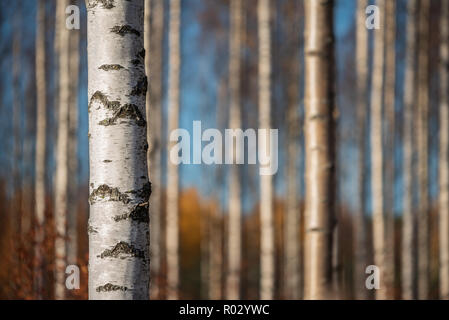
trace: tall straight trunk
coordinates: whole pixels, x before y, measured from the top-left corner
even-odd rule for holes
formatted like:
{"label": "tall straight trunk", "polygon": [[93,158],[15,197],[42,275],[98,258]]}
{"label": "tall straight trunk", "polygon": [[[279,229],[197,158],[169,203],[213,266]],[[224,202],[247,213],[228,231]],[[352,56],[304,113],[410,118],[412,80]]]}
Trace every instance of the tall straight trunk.
{"label": "tall straight trunk", "polygon": [[68,206],[68,154],[69,132],[69,108],[70,86],[69,49],[69,32],[65,25],[65,9],[69,3],[68,0],[62,0],[57,2],[56,9],[56,25],[59,33],[57,41],[58,74],[58,103],[59,103],[57,123],[58,127],[57,132],[55,185],[55,224],[56,228],[55,249],[55,299],[65,299],[65,278],[66,256],[66,218]]}
{"label": "tall straight trunk", "polygon": [[[22,177],[20,172],[20,168],[22,149],[21,126],[22,102],[20,86],[21,58],[21,33],[19,29],[17,32],[14,32],[12,48],[13,62],[12,68],[13,111],[13,166],[12,170],[13,178],[13,184],[12,182],[14,199],[11,210],[14,214],[13,218],[14,224],[14,230],[17,236],[21,236],[21,221],[22,217],[21,206],[22,201],[21,186]],[[17,12],[14,17],[14,23],[17,28],[21,20],[21,4],[17,4],[18,8],[16,8]]]}
{"label": "tall straight trunk", "polygon": [[[209,221],[209,232],[210,236],[209,245],[209,299],[214,300],[223,299],[222,289],[223,257],[223,236],[224,232],[223,227],[223,217],[219,203],[221,189],[219,188],[214,191],[216,204],[212,208],[211,218]],[[218,98],[217,103],[216,122],[217,128],[222,129],[226,127],[225,120],[227,90],[226,81],[221,80],[218,89]],[[223,174],[222,167],[218,167],[215,174],[215,179],[216,185],[221,185]]]}
{"label": "tall straight trunk", "polygon": [[414,183],[413,178],[413,127],[414,129],[413,116],[415,107],[416,89],[416,72],[415,72],[416,58],[417,23],[418,0],[409,0],[408,4],[407,31],[405,83],[404,92],[404,114],[403,137],[403,165],[404,185],[402,241],[402,281],[402,299],[416,299],[416,285],[415,281],[416,271],[416,256],[415,237],[416,225],[413,206],[413,187]]}
{"label": "tall straight trunk", "polygon": [[286,172],[287,190],[287,206],[284,226],[284,280],[285,298],[296,300],[300,298],[301,277],[300,270],[300,256],[299,233],[300,212],[299,203],[299,185],[297,181],[298,172],[297,167],[297,159],[301,158],[299,154],[300,124],[300,120],[298,111],[299,103],[299,85],[300,71],[298,50],[299,46],[297,33],[299,29],[298,14],[293,15],[295,20],[291,22],[290,36],[293,43],[293,48],[290,59],[289,67],[290,67],[288,88],[287,133],[287,168]]}
{"label": "tall straight trunk", "polygon": [[[69,182],[68,186],[69,196],[68,194],[69,203],[67,223],[67,234],[68,238],[67,249],[67,260],[68,264],[77,264],[78,240],[77,225],[78,201],[78,128],[78,93],[79,71],[79,54],[80,30],[70,30],[70,63],[69,67],[70,73],[70,90],[69,113],[69,150],[68,166]],[[77,4],[76,0],[71,3]]]}
{"label": "tall straight trunk", "polygon": [[305,237],[304,278],[305,282],[304,291],[305,299],[328,299],[332,284],[332,237],[335,224],[334,207],[335,151],[333,146],[335,137],[333,113],[334,109],[334,60],[333,1],[320,2],[313,0],[305,0],[305,7],[305,139],[306,161],[305,166],[306,178]]}
{"label": "tall straight trunk", "polygon": [[428,38],[430,34],[429,30],[430,0],[421,0],[421,6],[419,12],[419,37],[418,60],[418,94],[417,101],[418,105],[417,130],[418,164],[419,207],[418,226],[418,299],[428,299],[429,283],[429,217],[428,166],[428,135],[429,101],[429,42]]}
{"label": "tall straight trunk", "polygon": [[89,258],[89,299],[149,299],[149,224],[148,203],[151,192],[151,185],[148,180],[147,169],[147,150],[145,104],[147,85],[144,60],[145,55],[143,34],[144,30],[144,0],[131,0],[127,1],[116,1],[113,6],[101,1],[88,1],[88,70],[90,179]]}
{"label": "tall straight trunk", "polygon": [[386,213],[386,245],[385,281],[387,288],[387,296],[390,300],[394,298],[394,279],[395,269],[394,258],[395,254],[394,249],[394,196],[395,174],[395,106],[395,85],[396,79],[395,75],[396,63],[395,51],[396,33],[396,1],[386,1],[385,14],[385,37],[386,41],[385,66],[386,70],[385,77],[385,110],[388,123],[387,140],[387,150],[386,154],[388,159],[385,169],[387,182],[385,186],[386,204],[387,208]]}
{"label": "tall straight trunk", "polygon": [[354,286],[356,299],[368,299],[368,293],[365,286],[365,269],[367,265],[367,258],[366,253],[367,249],[366,224],[365,214],[366,196],[365,182],[366,178],[365,157],[366,127],[368,104],[367,96],[368,84],[368,30],[365,26],[366,15],[365,11],[368,4],[368,0],[362,0],[357,2],[356,27],[356,68],[357,90],[357,120],[358,160],[358,201],[359,208],[355,215],[354,230],[355,259]]}
{"label": "tall straight trunk", "polygon": [[[179,228],[178,224],[179,206],[179,179],[178,166],[170,161],[170,157],[168,157],[167,172],[167,201],[166,234],[167,279],[167,299],[177,299],[179,286]],[[168,137],[172,131],[177,129],[179,124],[180,94],[180,40],[181,0],[170,0],[169,42],[169,78],[168,101],[169,114],[168,123]],[[168,141],[168,153],[177,141]]]}
{"label": "tall straight trunk", "polygon": [[449,64],[449,0],[443,0],[441,3],[441,9],[440,26],[441,30],[440,39],[440,114],[440,126],[439,177],[439,206],[440,264],[440,297],[444,299],[449,299],[449,72],[448,68]]}
{"label": "tall straight trunk", "polygon": [[43,228],[45,221],[45,195],[46,187],[45,183],[46,143],[46,93],[45,54],[45,4],[44,0],[39,0],[38,4],[37,13],[36,51],[35,61],[36,71],[36,99],[37,103],[36,124],[35,183],[35,209],[36,221],[35,234],[35,257],[34,274],[36,299],[42,298],[43,284],[43,246],[44,232]]}
{"label": "tall straight trunk", "polygon": [[384,201],[384,185],[383,176],[384,172],[383,159],[384,150],[383,145],[382,122],[384,75],[384,37],[385,27],[384,23],[385,11],[385,0],[377,0],[382,23],[380,29],[375,31],[374,40],[374,58],[372,76],[371,109],[371,173],[372,195],[373,219],[373,235],[374,257],[374,264],[379,268],[380,278],[380,289],[375,291],[376,299],[387,299],[387,290],[385,280],[386,271],[385,266],[386,261],[385,226]]}
{"label": "tall straight trunk", "polygon": [[[241,249],[241,204],[240,173],[239,166],[235,161],[243,155],[237,154],[240,150],[236,147],[233,152],[234,158],[234,163],[230,169],[229,194],[229,211],[228,234],[228,243],[227,247],[228,251],[228,267],[226,281],[226,299],[235,300],[240,298]],[[231,0],[230,7],[230,49],[229,82],[230,100],[229,129],[241,129],[240,97],[240,70],[241,48],[242,20],[242,0]]]}
{"label": "tall straight trunk", "polygon": [[[272,176],[263,174],[260,178],[260,221],[261,225],[260,240],[260,262],[261,266],[260,279],[260,298],[266,300],[273,299],[274,291],[274,249],[275,249],[273,209],[273,204],[272,200],[273,194]],[[258,21],[259,43],[259,64],[258,68],[259,72],[259,92],[258,96],[259,112],[259,128],[269,130],[271,127],[270,121],[271,105],[271,39],[270,16],[270,0],[258,0],[258,7],[257,11]],[[269,145],[262,145],[262,154],[266,154],[270,147]]]}
{"label": "tall straight trunk", "polygon": [[149,209],[151,229],[150,238],[150,256],[151,262],[150,269],[151,273],[150,292],[151,298],[155,299],[159,298],[160,287],[160,275],[161,255],[160,251],[161,241],[160,223],[161,215],[161,189],[162,185],[161,176],[161,152],[162,108],[162,64],[163,42],[164,18],[164,2],[161,0],[145,0],[145,43],[146,51],[150,53],[146,57],[145,61],[147,74],[151,74],[151,79],[146,98],[146,111],[149,122],[149,126],[147,129],[147,136],[149,144],[149,150],[147,155],[149,176],[154,186],[152,196],[151,204]]}

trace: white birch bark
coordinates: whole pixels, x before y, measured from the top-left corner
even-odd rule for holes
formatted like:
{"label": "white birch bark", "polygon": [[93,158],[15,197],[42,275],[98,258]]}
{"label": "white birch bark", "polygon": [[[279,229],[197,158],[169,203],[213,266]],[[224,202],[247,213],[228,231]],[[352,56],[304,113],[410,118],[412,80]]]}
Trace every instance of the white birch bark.
{"label": "white birch bark", "polygon": [[417,0],[409,0],[408,4],[406,58],[404,97],[403,153],[404,190],[403,207],[402,246],[402,273],[402,299],[416,299],[416,284],[415,286],[416,264],[415,229],[415,220],[413,208],[413,142],[413,127],[414,129],[413,116],[415,107],[416,89],[416,75],[415,68],[416,56],[417,14],[418,4]]}
{"label": "white birch bark", "polygon": [[[274,234],[273,203],[272,199],[273,193],[272,176],[263,174],[260,178],[260,221],[261,225],[260,260],[261,269],[260,274],[260,298],[266,300],[273,299],[274,291]],[[271,129],[270,121],[271,101],[271,40],[270,17],[270,0],[258,0],[257,16],[258,20],[259,44],[259,60],[258,64],[259,76],[259,91],[258,95],[259,113],[259,129]],[[266,154],[269,149],[268,145],[258,146],[263,148],[262,154]]]}
{"label": "white birch bark", "polygon": [[[228,251],[228,266],[226,282],[226,298],[232,300],[240,299],[241,246],[241,206],[240,171],[236,161],[241,155],[236,153],[240,152],[239,148],[234,148],[234,164],[230,167],[229,188],[229,211],[228,234],[228,243],[227,247]],[[241,129],[240,97],[240,73],[242,13],[242,4],[241,0],[231,0],[230,7],[230,55],[229,78],[230,101],[229,128],[234,129]]]}
{"label": "white birch bark", "polygon": [[69,132],[68,122],[69,118],[70,71],[69,68],[69,32],[65,25],[65,9],[69,3],[68,0],[62,0],[57,2],[56,9],[56,28],[58,28],[57,50],[58,64],[58,105],[56,159],[55,190],[55,224],[56,228],[55,249],[55,299],[65,299],[65,278],[66,256],[66,222],[68,195],[68,154]]}
{"label": "white birch bark", "polygon": [[449,84],[449,72],[448,68],[449,64],[449,0],[441,0],[440,35],[440,94],[440,126],[439,177],[439,226],[440,244],[439,249],[440,267],[439,271],[440,277],[440,298],[445,299],[449,299]]}
{"label": "white birch bark", "polygon": [[159,282],[160,278],[161,252],[160,230],[161,210],[161,189],[162,185],[161,176],[161,151],[162,103],[162,63],[163,41],[164,19],[164,2],[161,0],[145,0],[145,47],[147,52],[151,53],[146,56],[146,71],[151,77],[146,99],[146,111],[149,121],[149,125],[147,129],[147,136],[149,144],[148,159],[148,167],[150,178],[153,184],[152,199],[150,209],[149,208],[151,229],[150,238],[150,255],[151,263],[150,268],[151,272],[150,295],[153,300],[159,298],[160,286]]}
{"label": "white birch bark", "polygon": [[[167,172],[167,201],[166,234],[167,283],[167,298],[171,300],[178,298],[179,280],[179,227],[178,223],[179,213],[179,181],[178,166],[170,161],[170,157],[168,157]],[[179,124],[180,94],[180,40],[181,0],[170,0],[169,42],[169,78],[168,101],[169,114],[168,123],[168,137],[173,130],[177,129]],[[171,148],[177,143],[173,141],[168,141],[168,152],[170,152]]]}
{"label": "white birch bark", "polygon": [[46,86],[45,63],[45,4],[44,0],[39,0],[36,17],[37,21],[36,44],[36,54],[35,58],[36,70],[36,100],[37,104],[36,123],[36,144],[35,177],[35,212],[36,218],[35,239],[35,260],[36,260],[34,273],[36,298],[38,299],[42,298],[43,284],[43,276],[42,272],[43,264],[43,251],[42,244],[44,237],[43,227],[45,222],[45,194],[46,188],[45,184],[46,134]]}
{"label": "white birch bark", "polygon": [[90,200],[89,235],[89,299],[149,299],[149,226],[148,203],[152,185],[148,181],[146,156],[148,147],[146,136],[145,101],[147,86],[144,59],[145,55],[143,35],[144,23],[143,18],[144,0],[113,1],[87,0],[86,4],[88,11],[88,86],[89,108]]}
{"label": "white birch bark", "polygon": [[333,1],[320,2],[313,0],[305,0],[305,7],[305,129],[305,143],[306,161],[305,166],[306,178],[305,239],[304,274],[304,294],[306,299],[329,299],[332,288],[332,240],[335,227],[334,198],[335,157],[334,142],[335,137],[333,120],[334,100],[334,58]]}
{"label": "white birch bark", "polygon": [[371,107],[371,129],[370,133],[371,139],[371,173],[372,195],[373,219],[373,235],[374,257],[374,264],[380,269],[380,289],[375,291],[376,299],[386,299],[385,274],[385,266],[386,260],[385,253],[385,224],[383,184],[383,175],[384,171],[383,164],[383,156],[384,150],[383,146],[382,123],[383,96],[384,78],[384,37],[385,27],[384,23],[385,15],[385,0],[377,0],[376,4],[379,8],[381,23],[381,28],[375,31],[374,40],[374,50],[372,78]]}

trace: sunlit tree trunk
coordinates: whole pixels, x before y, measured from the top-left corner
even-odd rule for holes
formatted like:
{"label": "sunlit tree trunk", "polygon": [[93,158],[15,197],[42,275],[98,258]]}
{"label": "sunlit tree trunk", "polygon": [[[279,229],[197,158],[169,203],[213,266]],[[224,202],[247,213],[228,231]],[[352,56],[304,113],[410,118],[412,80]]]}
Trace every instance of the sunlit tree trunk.
{"label": "sunlit tree trunk", "polygon": [[356,213],[354,226],[355,246],[355,268],[354,277],[355,299],[366,299],[368,296],[368,292],[365,286],[365,269],[367,265],[367,259],[366,255],[367,247],[365,210],[366,200],[365,180],[366,180],[365,154],[366,134],[366,125],[368,106],[367,94],[368,82],[368,30],[365,25],[366,15],[365,11],[368,4],[368,0],[362,0],[357,2],[356,23],[356,61],[357,83],[357,120],[358,160],[358,202],[359,207]]}
{"label": "sunlit tree trunk", "polygon": [[[226,298],[233,300],[240,298],[241,248],[241,197],[239,165],[236,164],[236,159],[243,155],[238,155],[239,149],[235,147],[234,152],[234,164],[230,167],[229,188],[229,211],[228,234],[228,243],[227,247],[228,253],[228,266],[226,282]],[[230,97],[230,102],[229,129],[241,129],[240,96],[240,71],[242,20],[242,4],[241,0],[231,0],[230,7],[230,49],[229,83]]]}
{"label": "sunlit tree trunk", "polygon": [[395,77],[396,61],[395,53],[396,35],[396,1],[386,1],[385,14],[385,37],[386,41],[385,66],[386,71],[385,76],[385,111],[388,123],[387,138],[387,144],[388,148],[386,153],[387,157],[386,165],[385,169],[387,182],[385,186],[386,204],[387,208],[386,213],[386,243],[385,280],[387,288],[387,297],[390,299],[394,298],[394,275],[395,269],[394,258],[395,254],[394,249],[394,196],[395,174],[395,89],[396,75]]}
{"label": "sunlit tree trunk", "polygon": [[56,28],[58,28],[57,45],[58,73],[58,104],[56,159],[55,188],[55,224],[56,228],[55,249],[55,299],[65,299],[65,278],[66,256],[66,218],[68,206],[68,154],[69,132],[69,106],[70,84],[69,53],[69,32],[65,25],[65,9],[69,3],[68,0],[62,0],[57,2],[56,7]]}
{"label": "sunlit tree trunk", "polygon": [[417,124],[418,169],[419,205],[418,228],[418,299],[428,299],[429,283],[429,217],[428,166],[428,130],[429,108],[429,39],[428,41],[429,34],[430,0],[421,0],[421,5],[419,11],[419,32],[418,63],[418,88],[417,101],[418,105]]}
{"label": "sunlit tree trunk", "polygon": [[[261,252],[260,261],[261,266],[260,277],[260,299],[272,299],[274,294],[274,226],[272,197],[273,195],[272,176],[268,175],[260,175],[260,216],[261,230],[260,247]],[[259,109],[259,128],[269,130],[271,127],[270,121],[271,103],[271,39],[270,16],[270,0],[258,0],[258,7],[257,11],[258,21],[259,43],[259,93],[258,97]],[[266,145],[261,147],[268,151],[270,147]]]}
{"label": "sunlit tree trunk", "polygon": [[413,132],[414,128],[413,117],[415,107],[416,89],[416,75],[415,68],[416,56],[417,14],[418,4],[417,0],[409,0],[408,4],[406,56],[406,62],[404,96],[404,114],[403,137],[403,166],[404,184],[402,242],[402,277],[401,281],[402,285],[402,299],[416,299],[416,284],[415,282],[416,268],[415,225],[415,221],[413,205],[413,137]]}
{"label": "sunlit tree trunk", "polygon": [[162,64],[163,42],[164,18],[164,2],[161,0],[145,0],[145,45],[148,52],[152,52],[146,56],[146,68],[147,74],[151,75],[151,79],[146,99],[146,106],[147,118],[149,119],[148,136],[149,145],[148,160],[150,178],[153,184],[153,190],[150,208],[150,222],[151,226],[150,241],[151,277],[150,290],[151,298],[155,299],[159,298],[160,286],[159,282],[160,278],[161,254],[160,250],[161,242],[160,222],[161,216],[161,192],[162,188],[161,173],[161,158],[162,102]]}
{"label": "sunlit tree trunk", "polygon": [[36,100],[37,104],[36,123],[36,143],[35,176],[35,213],[36,217],[35,238],[35,265],[34,274],[36,298],[42,298],[43,284],[43,249],[42,244],[44,236],[43,228],[45,221],[45,194],[46,188],[45,184],[46,134],[46,86],[45,63],[45,4],[44,0],[39,0],[37,10],[36,55],[35,59],[36,69]]}
{"label": "sunlit tree trunk", "polygon": [[440,297],[443,299],[449,299],[449,72],[448,68],[449,64],[449,0],[441,0],[441,9],[440,26],[441,30],[440,39],[440,109],[440,126],[439,177],[439,208],[440,262]]}
{"label": "sunlit tree trunk", "polygon": [[[69,196],[68,194],[69,203],[67,223],[67,234],[68,238],[67,249],[67,260],[68,264],[77,264],[78,242],[78,235],[77,231],[78,225],[77,221],[78,215],[78,129],[78,93],[79,71],[79,54],[80,31],[75,29],[69,31],[70,35],[70,63],[69,67],[70,73],[70,89],[69,112],[69,146],[68,171],[69,181],[68,186]],[[77,4],[76,0],[71,3]]]}
{"label": "sunlit tree trunk", "polygon": [[[170,161],[170,157],[168,157],[167,172],[167,206],[166,229],[166,246],[167,268],[167,299],[177,299],[179,286],[179,228],[178,224],[179,206],[179,181],[178,166]],[[179,124],[180,94],[180,40],[181,0],[170,0],[169,42],[169,78],[168,101],[168,137],[172,131],[177,129]],[[176,143],[176,141],[168,141],[168,153],[171,149]]]}
{"label": "sunlit tree trunk", "polygon": [[328,299],[332,284],[332,237],[335,223],[334,208],[334,193],[335,153],[333,146],[335,137],[333,120],[334,100],[334,60],[333,1],[323,1],[305,0],[305,142],[306,162],[305,166],[306,182],[305,232],[306,232],[304,265],[305,299]]}
{"label": "sunlit tree trunk", "polygon": [[289,65],[290,66],[288,90],[287,131],[287,168],[286,172],[287,190],[287,204],[286,215],[284,225],[284,278],[285,298],[299,300],[300,294],[301,277],[300,270],[300,256],[299,229],[300,225],[299,190],[297,163],[297,158],[301,159],[299,152],[299,142],[301,129],[299,114],[299,87],[300,71],[298,50],[299,44],[297,40],[299,27],[298,14],[293,14],[295,21],[291,21],[290,39],[294,43]]}
{"label": "sunlit tree trunk", "polygon": [[88,86],[89,108],[90,201],[89,234],[89,299],[149,299],[149,223],[148,204],[151,188],[147,173],[147,152],[148,146],[146,137],[145,100],[147,88],[144,59],[145,55],[143,34],[144,24],[144,0],[116,1],[113,6],[103,1],[91,0],[86,3],[88,11]]}
{"label": "sunlit tree trunk", "polygon": [[385,282],[386,245],[385,240],[385,226],[383,172],[384,174],[383,157],[384,150],[383,145],[382,122],[384,76],[384,38],[385,26],[384,22],[385,16],[385,0],[377,0],[376,4],[379,8],[379,12],[381,23],[380,29],[375,30],[374,41],[374,58],[372,76],[371,109],[371,173],[372,195],[373,219],[373,235],[374,257],[374,264],[379,268],[380,274],[380,289],[375,291],[376,299],[386,299],[387,288]]}

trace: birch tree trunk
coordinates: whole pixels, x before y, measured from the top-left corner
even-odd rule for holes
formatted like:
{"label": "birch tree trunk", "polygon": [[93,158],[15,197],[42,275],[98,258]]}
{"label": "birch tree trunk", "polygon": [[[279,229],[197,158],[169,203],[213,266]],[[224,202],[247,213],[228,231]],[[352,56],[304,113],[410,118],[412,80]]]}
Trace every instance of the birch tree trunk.
{"label": "birch tree trunk", "polygon": [[37,224],[35,230],[35,265],[34,274],[36,298],[38,299],[42,298],[43,284],[43,249],[42,245],[44,237],[43,227],[45,222],[45,194],[46,188],[45,184],[46,142],[46,86],[45,63],[45,4],[44,0],[39,0],[38,4],[36,17],[37,21],[36,44],[36,54],[35,58],[36,70],[36,100],[37,104],[36,123],[36,135],[35,186],[35,210]]}
{"label": "birch tree trunk", "polygon": [[367,248],[365,211],[366,201],[366,195],[365,182],[366,178],[365,155],[366,129],[366,125],[368,105],[367,95],[368,85],[368,30],[365,25],[366,15],[365,11],[368,4],[368,0],[362,0],[357,2],[356,25],[356,61],[357,83],[357,120],[358,160],[358,193],[359,209],[355,216],[354,230],[355,240],[355,266],[354,279],[355,299],[368,299],[368,292],[365,286],[365,277],[366,279],[365,269],[367,265],[367,259],[366,254]]}
{"label": "birch tree trunk", "polygon": [[287,129],[287,168],[286,172],[287,190],[287,205],[285,222],[284,241],[284,285],[286,298],[295,300],[300,298],[301,275],[300,272],[300,258],[299,231],[300,226],[299,189],[299,185],[297,182],[298,173],[297,166],[297,159],[301,159],[299,152],[300,150],[298,141],[300,140],[300,120],[298,112],[299,102],[299,87],[300,71],[298,50],[299,46],[297,33],[299,29],[298,15],[294,14],[295,21],[291,21],[292,26],[290,30],[290,39],[293,43],[293,47],[290,66],[288,90]]}
{"label": "birch tree trunk", "polygon": [[383,145],[382,122],[384,75],[384,45],[385,26],[384,22],[385,16],[385,0],[377,0],[381,22],[380,29],[375,31],[374,40],[374,58],[372,76],[371,109],[371,173],[372,195],[373,219],[373,235],[374,257],[374,264],[379,268],[380,282],[380,289],[375,291],[376,299],[387,299],[387,290],[385,282],[386,275],[385,270],[386,257],[385,230],[384,195],[383,176],[384,172],[383,161],[383,156],[384,150]]}
{"label": "birch tree trunk", "polygon": [[443,299],[449,299],[449,73],[448,67],[449,65],[449,0],[443,0],[441,3],[441,9],[440,26],[441,30],[440,39],[440,95],[440,133],[439,186],[439,207],[440,263],[440,297]]}
{"label": "birch tree trunk", "polygon": [[333,1],[320,2],[313,0],[305,0],[305,139],[306,161],[305,168],[306,180],[305,233],[306,231],[304,265],[305,299],[328,299],[332,284],[332,237],[335,224],[334,207],[334,192],[335,152],[333,147],[335,138],[333,118],[334,102],[334,60]]}
{"label": "birch tree trunk", "polygon": [[[166,234],[167,281],[167,298],[173,300],[178,298],[179,280],[179,228],[178,224],[179,206],[179,181],[178,166],[170,161],[170,157],[168,157],[167,172],[167,201]],[[180,40],[181,0],[170,0],[169,42],[169,78],[168,101],[169,114],[168,123],[168,137],[173,130],[177,129],[179,124],[180,94]],[[168,153],[176,143],[175,141],[168,141]]]}
{"label": "birch tree trunk", "polygon": [[[70,73],[70,91],[69,114],[69,154],[68,163],[69,181],[68,185],[69,197],[69,204],[67,224],[67,233],[68,237],[67,250],[67,260],[68,264],[77,264],[78,248],[77,218],[78,210],[78,124],[78,93],[79,71],[79,53],[80,31],[75,29],[69,31],[70,39],[70,63],[69,67]],[[71,3],[77,4],[76,0]]]}
{"label": "birch tree trunk", "polygon": [[[233,164],[230,168],[229,193],[229,211],[228,234],[228,260],[227,258],[228,266],[226,282],[226,298],[232,300],[236,300],[240,298],[241,249],[241,204],[240,173],[239,166],[235,161],[243,155],[237,154],[241,151],[235,147],[233,151],[234,159]],[[229,77],[230,102],[229,129],[241,129],[240,97],[240,73],[242,18],[242,4],[241,0],[231,0],[230,5],[230,54]]]}
{"label": "birch tree trunk", "polygon": [[[272,176],[263,174],[260,178],[260,215],[261,231],[260,248],[261,252],[260,261],[261,266],[260,279],[260,299],[267,300],[273,299],[274,291],[274,227],[272,195],[273,196]],[[271,127],[270,121],[271,105],[271,39],[270,16],[270,0],[258,0],[258,7],[257,11],[258,21],[259,43],[259,92],[258,96],[259,102],[259,128],[269,130]],[[266,154],[269,149],[269,144],[262,146],[262,154]]]}
{"label": "birch tree trunk", "polygon": [[387,288],[387,296],[390,300],[394,298],[394,281],[395,267],[394,258],[395,254],[394,249],[394,196],[395,174],[395,86],[396,78],[395,74],[396,64],[395,50],[396,38],[396,1],[386,1],[385,6],[385,31],[386,47],[385,66],[386,70],[385,77],[385,110],[388,122],[387,141],[387,150],[386,177],[388,182],[385,189],[387,209],[386,214],[386,247],[385,280]]}
{"label": "birch tree trunk", "polygon": [[149,142],[148,163],[148,167],[150,178],[154,185],[150,210],[151,231],[150,236],[151,281],[150,286],[151,299],[155,299],[159,298],[160,286],[159,288],[161,257],[160,249],[161,243],[160,236],[161,198],[161,189],[162,185],[161,176],[161,159],[162,101],[162,64],[163,42],[164,18],[164,2],[161,0],[145,0],[145,41],[146,51],[152,53],[147,55],[146,60],[146,66],[147,74],[151,74],[152,79],[149,86],[149,91],[146,98],[146,111],[149,122],[149,127],[147,130],[147,137]]}
{"label": "birch tree trunk", "polygon": [[428,42],[429,33],[430,0],[421,0],[421,6],[419,10],[419,37],[418,60],[418,95],[417,99],[418,105],[417,133],[418,161],[419,210],[418,223],[418,299],[427,299],[429,288],[429,223],[429,203],[428,180],[428,130],[429,96],[429,40]]}
{"label": "birch tree trunk", "polygon": [[416,61],[417,19],[418,4],[417,0],[409,0],[408,4],[406,57],[405,83],[404,92],[404,115],[403,138],[403,164],[404,184],[402,242],[402,299],[416,299],[416,261],[415,232],[416,231],[415,220],[413,209],[413,147],[414,143],[413,134],[414,123],[413,122],[413,116],[415,107],[416,89],[416,79],[415,65]]}
{"label": "birch tree trunk", "polygon": [[146,156],[148,147],[146,138],[145,99],[147,87],[144,59],[145,55],[143,34],[144,0],[115,1],[113,5],[108,2],[96,0],[88,0],[86,4],[88,11],[88,71],[90,176],[89,259],[89,299],[149,299],[149,226],[148,203],[152,185],[148,181]]}
{"label": "birch tree trunk", "polygon": [[68,0],[62,0],[57,2],[56,9],[56,26],[58,29],[57,49],[58,65],[58,103],[59,103],[57,123],[58,127],[57,135],[56,156],[55,193],[55,224],[56,228],[55,249],[55,299],[59,300],[65,298],[65,278],[66,256],[66,218],[68,206],[68,154],[69,132],[69,101],[70,89],[69,48],[69,32],[65,25],[65,9],[69,3]]}

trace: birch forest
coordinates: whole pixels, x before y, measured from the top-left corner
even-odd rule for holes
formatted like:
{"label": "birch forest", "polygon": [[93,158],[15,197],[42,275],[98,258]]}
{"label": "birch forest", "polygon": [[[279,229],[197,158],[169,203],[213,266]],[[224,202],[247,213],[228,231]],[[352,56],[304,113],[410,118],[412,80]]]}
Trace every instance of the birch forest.
{"label": "birch forest", "polygon": [[449,0],[25,0],[0,2],[0,299],[41,300],[419,300],[449,299]]}

